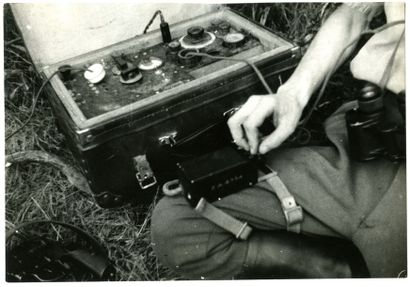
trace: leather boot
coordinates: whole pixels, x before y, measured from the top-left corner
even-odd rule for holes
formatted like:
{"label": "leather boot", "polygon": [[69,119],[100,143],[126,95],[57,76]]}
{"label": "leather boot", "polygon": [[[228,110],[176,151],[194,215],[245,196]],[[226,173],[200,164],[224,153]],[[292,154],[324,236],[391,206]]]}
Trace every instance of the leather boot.
{"label": "leather boot", "polygon": [[270,232],[257,231],[253,233],[249,240],[247,256],[243,270],[236,278],[241,279],[284,278],[365,278],[370,276],[365,262],[359,250],[350,242],[346,240],[332,237],[302,235],[284,231]]}

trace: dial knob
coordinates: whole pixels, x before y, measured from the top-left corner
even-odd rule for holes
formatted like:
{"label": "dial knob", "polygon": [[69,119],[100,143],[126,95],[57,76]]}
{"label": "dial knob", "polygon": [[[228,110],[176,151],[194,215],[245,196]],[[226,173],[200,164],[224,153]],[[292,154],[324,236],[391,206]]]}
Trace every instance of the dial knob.
{"label": "dial knob", "polygon": [[178,52],[180,50],[181,46],[180,42],[178,41],[173,41],[169,43],[168,46],[170,51],[173,52]]}
{"label": "dial knob", "polygon": [[204,34],[204,28],[200,26],[194,26],[190,28],[189,28],[187,32],[190,37],[197,40],[202,38]]}

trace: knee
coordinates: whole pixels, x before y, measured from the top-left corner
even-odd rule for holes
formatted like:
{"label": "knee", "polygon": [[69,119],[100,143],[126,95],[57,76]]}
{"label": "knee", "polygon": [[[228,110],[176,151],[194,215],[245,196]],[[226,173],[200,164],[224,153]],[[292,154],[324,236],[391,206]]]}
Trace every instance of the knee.
{"label": "knee", "polygon": [[151,221],[151,235],[153,248],[156,255],[161,263],[186,278],[194,279],[205,278],[228,278],[234,275],[241,264],[243,255],[246,249],[244,242],[235,242],[234,237],[198,214],[191,208],[183,197],[164,197],[157,205],[154,210]]}
{"label": "knee", "polygon": [[151,221],[151,236],[153,248],[156,255],[161,263],[178,273],[188,277],[192,277],[191,269],[195,268],[192,266],[202,261],[206,257],[207,241],[211,227],[209,223],[193,211],[183,197],[165,197],[159,201],[154,210]]}

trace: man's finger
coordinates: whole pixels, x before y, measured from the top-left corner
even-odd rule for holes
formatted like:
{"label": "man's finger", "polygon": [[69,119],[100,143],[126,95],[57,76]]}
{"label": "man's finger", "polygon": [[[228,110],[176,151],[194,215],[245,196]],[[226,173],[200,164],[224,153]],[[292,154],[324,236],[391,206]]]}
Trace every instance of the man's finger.
{"label": "man's finger", "polygon": [[246,134],[250,148],[250,154],[256,154],[258,150],[259,142],[259,128],[263,123],[266,118],[272,116],[274,109],[275,101],[273,97],[266,97],[260,101],[258,106],[251,115],[250,114],[243,124]]}
{"label": "man's finger", "polygon": [[254,110],[257,106],[261,98],[257,96],[251,96],[248,100],[234,115],[229,118],[228,122],[227,122],[233,139],[236,144],[249,151],[249,146],[246,138],[243,131],[242,124]]}
{"label": "man's finger", "polygon": [[259,151],[262,155],[269,151],[279,146],[290,136],[294,129],[293,127],[285,123],[280,123],[273,133],[266,137],[262,142],[259,147]]}

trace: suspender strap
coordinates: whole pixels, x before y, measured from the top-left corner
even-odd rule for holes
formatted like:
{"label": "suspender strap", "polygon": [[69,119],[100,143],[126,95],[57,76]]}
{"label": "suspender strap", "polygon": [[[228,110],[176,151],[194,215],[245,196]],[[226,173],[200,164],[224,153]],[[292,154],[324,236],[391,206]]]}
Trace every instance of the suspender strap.
{"label": "suspender strap", "polygon": [[276,172],[272,172],[268,174],[259,178],[258,182],[265,181],[272,187],[272,192],[276,194],[281,203],[282,208],[287,224],[287,230],[296,233],[300,233],[300,224],[303,219],[303,211],[301,207],[296,203],[295,199],[278,176]]}
{"label": "suspender strap", "polygon": [[207,219],[224,229],[232,233],[238,239],[242,240],[246,240],[251,233],[252,229],[248,224],[237,219],[224,212],[213,205],[207,202],[205,198],[201,198],[195,208],[196,213],[197,212]]}

